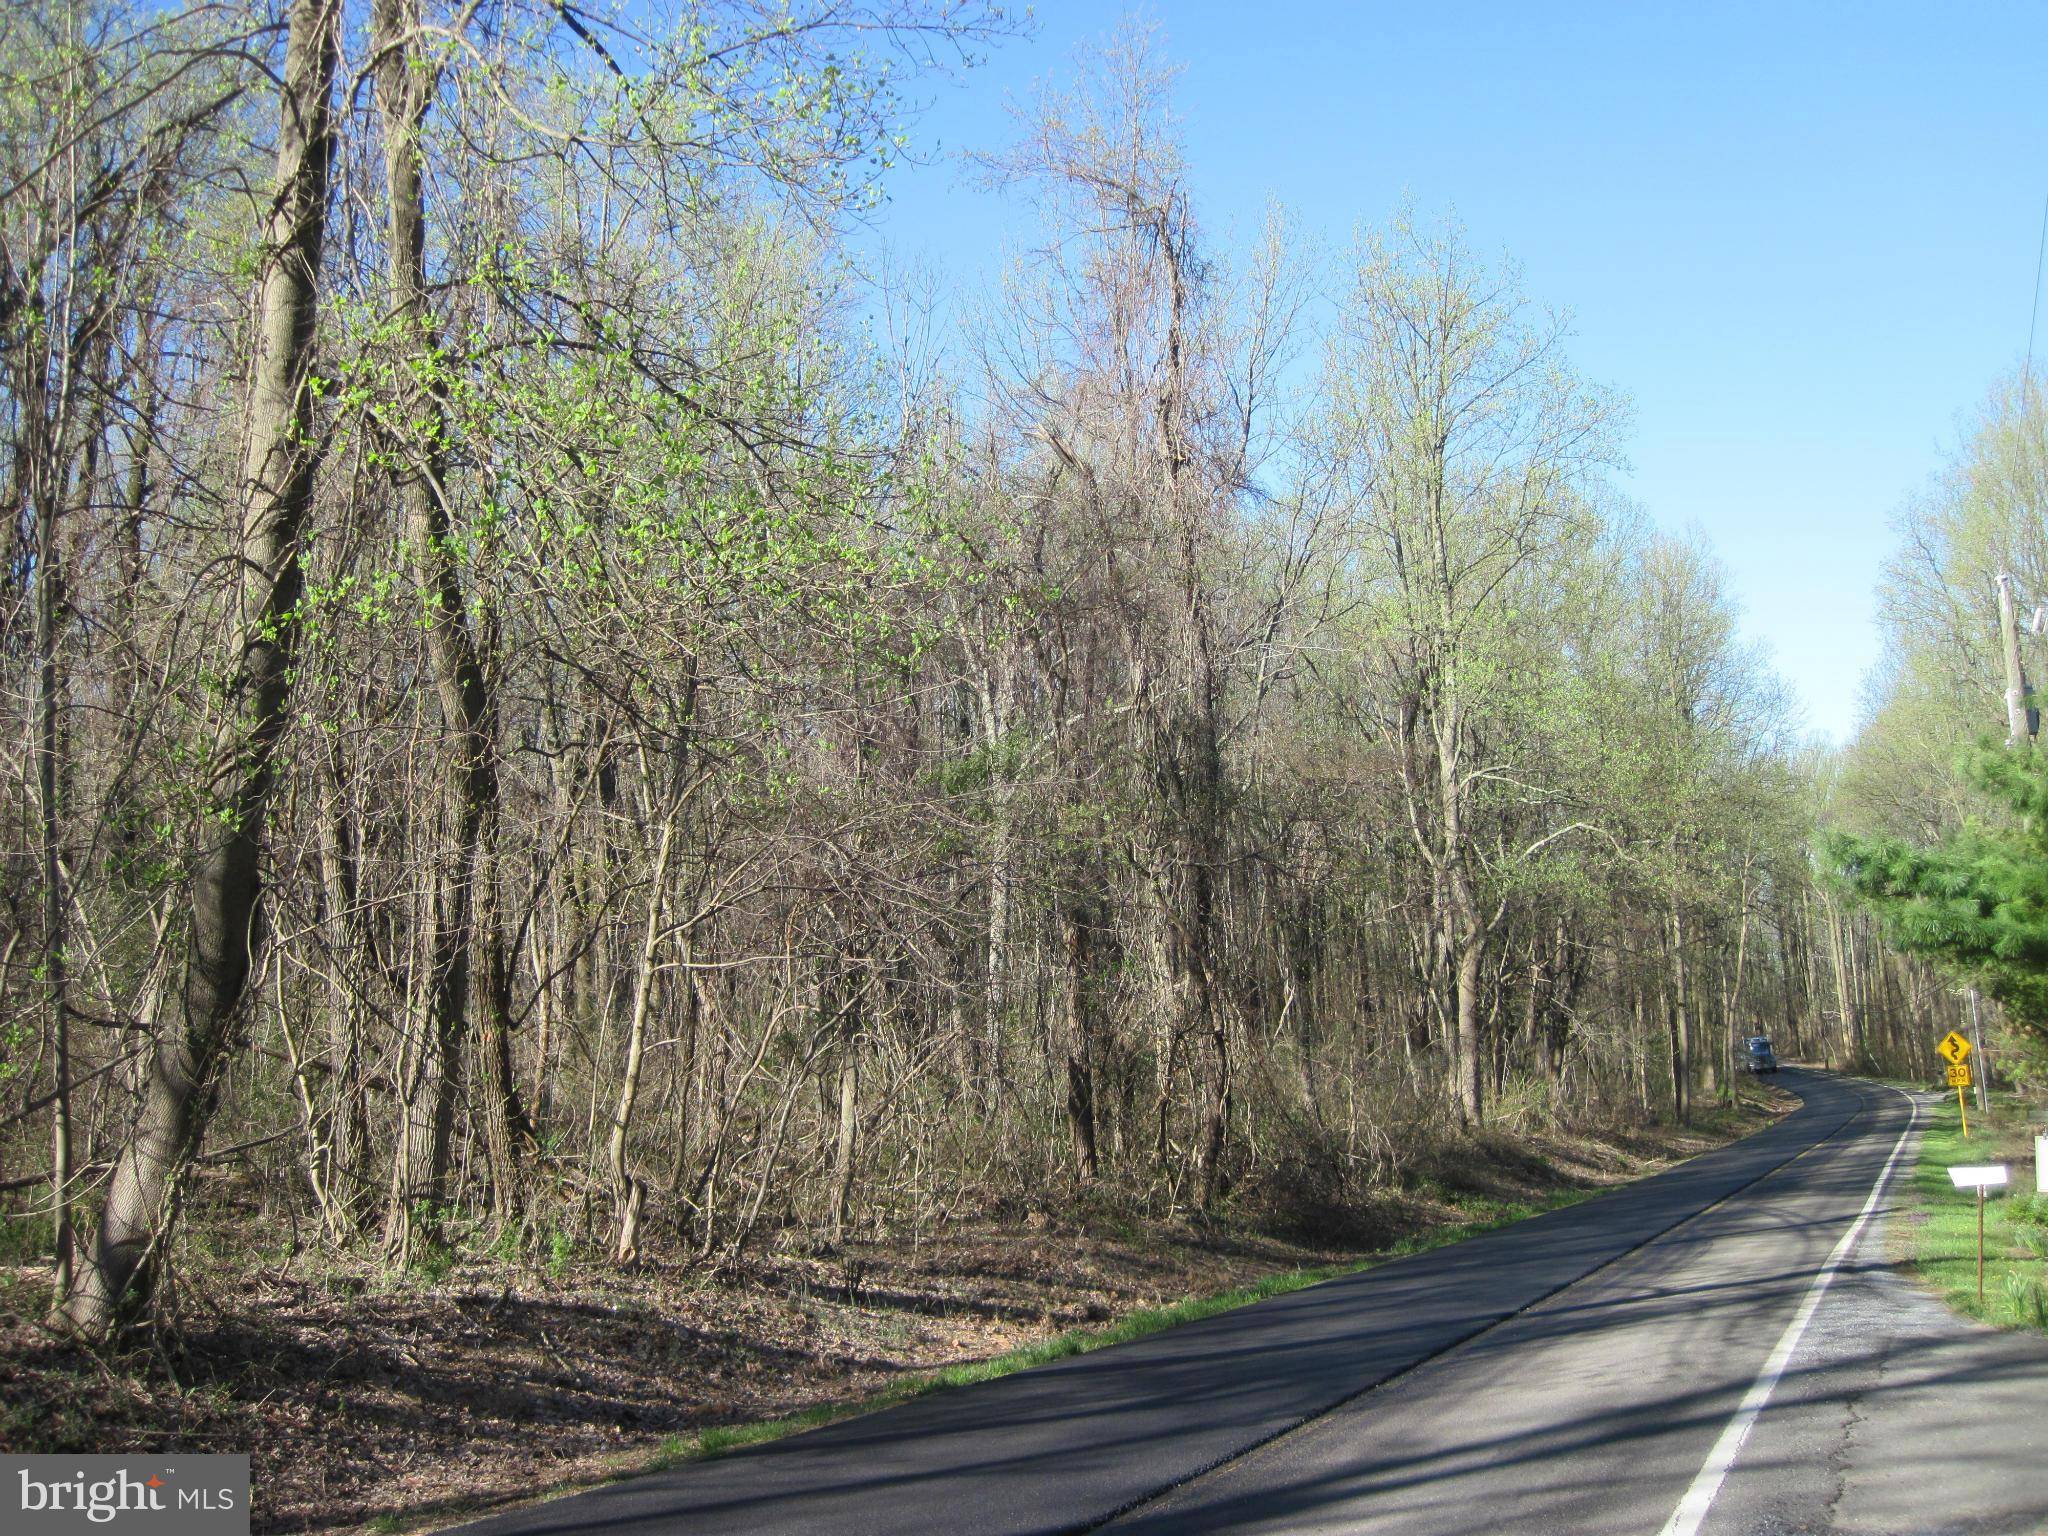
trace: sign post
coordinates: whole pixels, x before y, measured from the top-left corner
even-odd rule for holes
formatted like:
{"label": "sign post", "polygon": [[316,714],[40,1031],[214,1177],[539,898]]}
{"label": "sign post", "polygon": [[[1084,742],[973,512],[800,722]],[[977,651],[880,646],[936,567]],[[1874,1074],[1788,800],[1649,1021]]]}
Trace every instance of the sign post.
{"label": "sign post", "polygon": [[1957,1188],[1972,1188],[1976,1191],[1977,1214],[1977,1289],[1980,1306],[1984,1298],[1984,1205],[1987,1189],[2002,1188],[2008,1184],[2009,1170],[2005,1164],[1971,1166],[1952,1166],[1949,1171],[1952,1182]]}
{"label": "sign post", "polygon": [[1968,1139],[1967,1111],[1964,1100],[1964,1090],[1970,1086],[1972,1074],[1965,1061],[1973,1049],[1970,1041],[1956,1031],[1950,1030],[1937,1045],[1936,1051],[1948,1064],[1947,1082],[1956,1089],[1963,1136]]}

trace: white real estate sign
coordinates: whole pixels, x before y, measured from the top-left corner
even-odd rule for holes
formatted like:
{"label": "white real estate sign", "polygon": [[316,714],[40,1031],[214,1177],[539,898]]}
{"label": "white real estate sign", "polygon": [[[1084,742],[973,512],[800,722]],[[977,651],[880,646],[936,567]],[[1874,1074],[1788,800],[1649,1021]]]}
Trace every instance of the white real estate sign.
{"label": "white real estate sign", "polygon": [[2008,1169],[2006,1165],[1953,1166],[1948,1170],[1953,1183],[1958,1188],[1987,1189],[2006,1186],[2008,1182]]}

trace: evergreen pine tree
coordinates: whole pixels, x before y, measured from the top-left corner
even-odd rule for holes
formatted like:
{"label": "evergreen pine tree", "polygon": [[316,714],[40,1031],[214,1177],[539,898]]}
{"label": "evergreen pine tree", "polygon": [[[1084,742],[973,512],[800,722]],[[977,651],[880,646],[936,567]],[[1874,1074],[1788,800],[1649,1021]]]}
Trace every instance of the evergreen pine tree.
{"label": "evergreen pine tree", "polygon": [[2031,745],[2009,747],[1984,740],[1957,758],[1957,776],[1983,799],[1985,810],[1935,847],[1917,846],[1898,838],[1866,838],[1839,832],[1825,839],[1822,853],[1848,887],[1877,914],[1892,945],[1935,961],[1980,987],[2001,1005],[2027,1053],[2038,1064],[2048,1057],[2048,756]]}

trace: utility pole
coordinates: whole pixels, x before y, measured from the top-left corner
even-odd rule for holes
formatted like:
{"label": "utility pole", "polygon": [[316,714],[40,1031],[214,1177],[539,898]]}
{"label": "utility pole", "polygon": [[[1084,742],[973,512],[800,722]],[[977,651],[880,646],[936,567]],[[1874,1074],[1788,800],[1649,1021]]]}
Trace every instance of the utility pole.
{"label": "utility pole", "polygon": [[[2003,570],[1996,577],[2001,641],[2006,685],[2005,696],[2008,721],[2007,747],[2018,747],[2032,742],[2039,728],[2039,713],[2030,706],[2030,697],[2022,659],[2013,577]],[[1983,1055],[1980,997],[1977,988],[1968,989],[1971,1036],[1979,1064],[1973,1080],[1980,1115],[1987,1112],[1988,1059]],[[2039,630],[2041,617],[2037,614],[2030,630]]]}
{"label": "utility pole", "polygon": [[1997,577],[1999,616],[2006,685],[2005,693],[2008,721],[2008,746],[2019,746],[2031,741],[2038,727],[2038,713],[2030,707],[2029,694],[2022,661],[2013,580],[2009,573],[2000,572]]}
{"label": "utility pole", "polygon": [[1973,1075],[1974,1089],[1980,1116],[1988,1114],[1987,1083],[1990,1073],[1988,1058],[1984,1051],[1980,1009],[1980,994],[1974,986],[1967,990],[1969,1009],[1971,1042],[1977,1058],[1978,1068]]}

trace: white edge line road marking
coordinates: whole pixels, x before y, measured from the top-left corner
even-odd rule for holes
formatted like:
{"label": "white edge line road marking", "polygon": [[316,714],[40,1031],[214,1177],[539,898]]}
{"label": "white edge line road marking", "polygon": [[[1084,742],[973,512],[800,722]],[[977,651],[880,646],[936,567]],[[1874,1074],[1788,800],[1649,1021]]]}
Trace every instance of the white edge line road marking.
{"label": "white edge line road marking", "polygon": [[1659,1536],[1696,1536],[1751,1430],[1762,1413],[1831,1282],[1858,1239],[1883,1194],[1900,1155],[1917,1122],[1918,1104],[1901,1090],[1892,1089],[1908,1099],[1911,1115],[1858,1216],[1837,1244],[1809,1287],[1800,1305],[1670,1519],[1663,1526]]}

